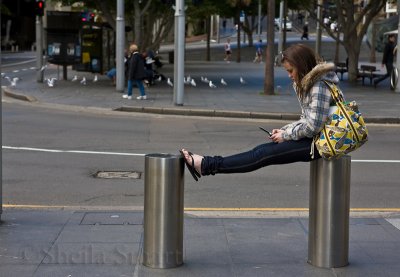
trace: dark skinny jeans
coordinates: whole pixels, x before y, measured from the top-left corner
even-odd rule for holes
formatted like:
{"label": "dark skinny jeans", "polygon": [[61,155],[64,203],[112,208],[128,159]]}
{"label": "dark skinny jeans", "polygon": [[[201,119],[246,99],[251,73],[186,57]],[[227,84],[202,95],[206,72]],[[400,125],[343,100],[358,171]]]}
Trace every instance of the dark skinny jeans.
{"label": "dark skinny jeans", "polygon": [[225,157],[219,156],[205,156],[201,163],[202,175],[214,175],[218,173],[241,173],[250,172],[269,165],[285,164],[297,162],[306,162],[320,158],[318,151],[314,148],[314,158],[311,158],[310,151],[311,150],[312,138],[306,138],[296,141],[291,140],[280,143],[271,142],[259,145],[249,151]]}

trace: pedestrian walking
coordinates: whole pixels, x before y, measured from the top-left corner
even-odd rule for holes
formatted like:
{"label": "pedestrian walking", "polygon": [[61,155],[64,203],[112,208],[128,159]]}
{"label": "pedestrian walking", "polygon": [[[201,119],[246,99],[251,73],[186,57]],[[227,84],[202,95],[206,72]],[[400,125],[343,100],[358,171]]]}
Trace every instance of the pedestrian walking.
{"label": "pedestrian walking", "polygon": [[228,64],[230,61],[230,60],[232,52],[231,48],[230,39],[228,38],[224,46],[225,53],[225,57],[224,59]]}
{"label": "pedestrian walking", "polygon": [[131,54],[128,63],[128,89],[127,94],[125,94],[121,97],[128,99],[132,99],[132,95],[133,85],[135,83],[139,89],[140,95],[135,99],[141,100],[145,100],[147,97],[145,93],[144,86],[142,81],[145,76],[145,71],[144,60],[142,56],[138,51],[138,46],[135,44],[130,44],[129,50]]}
{"label": "pedestrian walking", "polygon": [[304,26],[303,27],[303,32],[301,38],[302,41],[304,37],[306,40],[309,40],[308,33],[308,22],[305,22]]}
{"label": "pedestrian walking", "polygon": [[253,61],[255,63],[261,63],[262,61],[263,50],[262,47],[262,41],[261,38],[257,44],[256,53],[256,55]]}
{"label": "pedestrian walking", "polygon": [[388,38],[388,42],[385,44],[382,61],[382,69],[385,65],[386,69],[386,74],[374,80],[374,87],[376,88],[379,83],[385,79],[390,77],[393,70],[393,66],[395,51],[396,44],[395,42],[395,38],[396,38],[394,34],[390,34]]}
{"label": "pedestrian walking", "polygon": [[284,50],[280,57],[282,65],[288,73],[289,78],[293,81],[293,86],[302,109],[302,114],[299,120],[286,125],[278,129],[274,129],[270,131],[267,139],[272,141],[257,146],[248,151],[225,157],[217,155],[213,156],[202,156],[191,152],[185,149],[181,149],[180,151],[184,158],[185,163],[193,177],[197,181],[202,176],[219,174],[224,173],[241,173],[250,172],[271,165],[285,164],[297,162],[306,162],[320,158],[320,156],[313,142],[313,137],[319,134],[328,118],[329,110],[330,106],[334,104],[330,91],[324,81],[330,82],[335,84],[339,82],[339,78],[334,71],[335,67],[333,63],[322,63],[318,57],[312,49],[302,44],[295,44]]}

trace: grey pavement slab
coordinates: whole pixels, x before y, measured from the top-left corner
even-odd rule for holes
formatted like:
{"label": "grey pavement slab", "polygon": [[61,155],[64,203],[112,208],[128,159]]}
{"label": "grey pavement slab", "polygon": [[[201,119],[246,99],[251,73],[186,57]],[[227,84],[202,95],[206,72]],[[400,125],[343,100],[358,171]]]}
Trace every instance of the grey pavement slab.
{"label": "grey pavement slab", "polygon": [[398,276],[400,255],[400,231],[396,225],[400,219],[400,215],[392,214],[387,218],[377,217],[350,218],[349,266],[327,269],[315,267],[307,263],[308,248],[308,221],[306,217],[263,217],[255,218],[219,216],[213,217],[185,214],[184,225],[184,265],[170,269],[156,269],[142,266],[143,211],[93,211],[29,210],[7,209],[2,214],[3,221],[0,227],[0,276],[228,276],[391,276]]}

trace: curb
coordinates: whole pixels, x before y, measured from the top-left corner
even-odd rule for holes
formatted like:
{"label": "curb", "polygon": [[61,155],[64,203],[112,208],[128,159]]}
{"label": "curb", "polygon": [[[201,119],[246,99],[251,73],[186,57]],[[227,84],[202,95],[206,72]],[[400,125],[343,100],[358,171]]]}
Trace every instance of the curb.
{"label": "curb", "polygon": [[[113,111],[128,112],[148,113],[157,114],[174,115],[197,116],[219,117],[238,118],[263,119],[286,120],[298,120],[301,114],[291,113],[282,113],[284,114],[276,113],[250,112],[241,111],[225,110],[192,109],[169,108],[157,107],[141,107],[127,106],[123,106],[118,108],[113,109]],[[364,119],[366,123],[387,124],[400,124],[400,117],[365,117]]]}
{"label": "curb", "polygon": [[[285,120],[289,121],[298,120],[301,114],[291,113],[274,113],[252,112],[229,110],[196,109],[173,108],[167,107],[147,107],[141,106],[137,107],[133,106],[121,106],[123,107],[113,108],[112,111],[125,112],[131,112],[155,114],[174,115],[195,116],[216,117],[237,118],[260,119],[281,120]],[[3,87],[3,94],[8,97],[28,102],[39,102],[36,98],[32,96],[17,93],[8,87]],[[400,124],[400,117],[364,117],[365,123],[386,124]]]}
{"label": "curb", "polygon": [[160,107],[141,107],[127,106],[123,106],[118,108],[113,109],[113,111],[128,112],[134,112],[149,113],[158,114],[175,115],[198,116],[218,117],[241,118],[265,119],[288,120],[297,120],[300,115],[293,113],[286,113],[282,114],[278,113],[247,112],[245,111],[223,110],[195,109],[166,108]]}
{"label": "curb", "polygon": [[7,87],[3,87],[2,90],[3,90],[3,94],[6,96],[20,100],[30,102],[38,102],[38,101],[35,97],[31,96],[28,96],[23,94],[19,94]]}

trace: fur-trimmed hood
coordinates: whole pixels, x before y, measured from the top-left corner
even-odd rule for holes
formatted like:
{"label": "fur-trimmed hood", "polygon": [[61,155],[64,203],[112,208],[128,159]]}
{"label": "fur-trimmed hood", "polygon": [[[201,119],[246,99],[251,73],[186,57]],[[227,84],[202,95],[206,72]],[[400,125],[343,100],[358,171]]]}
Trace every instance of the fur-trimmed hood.
{"label": "fur-trimmed hood", "polygon": [[334,63],[327,63],[323,62],[325,63],[321,63],[317,64],[306,76],[305,75],[301,82],[301,91],[305,92],[310,90],[313,85],[319,80],[326,80],[334,83],[338,83],[339,79],[335,72],[335,67]]}

